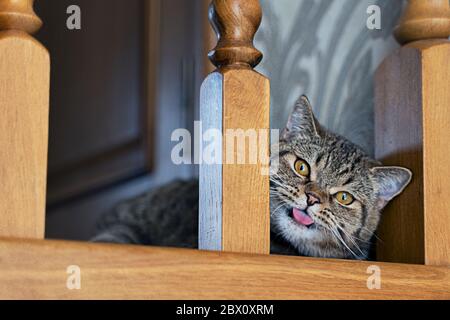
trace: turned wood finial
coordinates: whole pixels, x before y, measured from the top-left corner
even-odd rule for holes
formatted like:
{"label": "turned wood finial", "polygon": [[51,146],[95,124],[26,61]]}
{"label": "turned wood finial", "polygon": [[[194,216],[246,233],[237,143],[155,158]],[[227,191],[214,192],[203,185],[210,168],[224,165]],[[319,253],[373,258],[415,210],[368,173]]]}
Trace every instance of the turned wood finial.
{"label": "turned wood finial", "polygon": [[209,18],[218,38],[218,44],[209,54],[209,58],[217,68],[253,68],[259,64],[262,59],[262,53],[253,46],[254,37],[261,23],[262,17],[262,11],[259,0],[213,0],[209,9]]}
{"label": "turned wood finial", "polygon": [[23,31],[27,33],[32,34],[39,30],[42,25],[42,21],[36,14],[33,9],[34,0],[0,0],[0,31],[12,30],[16,30]]}
{"label": "turned wood finial", "polygon": [[447,39],[450,35],[450,7],[449,0],[409,0],[404,14],[399,24],[395,30],[395,36],[399,43],[404,44],[419,40],[436,39]]}

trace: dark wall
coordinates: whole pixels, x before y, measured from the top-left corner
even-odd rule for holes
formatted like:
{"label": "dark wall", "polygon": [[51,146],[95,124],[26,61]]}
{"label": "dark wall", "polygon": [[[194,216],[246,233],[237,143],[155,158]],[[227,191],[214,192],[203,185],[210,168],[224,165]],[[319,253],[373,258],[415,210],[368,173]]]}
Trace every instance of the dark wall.
{"label": "dark wall", "polygon": [[[145,88],[146,81],[145,2],[141,0],[80,0],[76,1],[64,0],[37,1],[37,9],[46,24],[37,36],[50,52],[52,61],[52,69],[49,156],[48,203],[52,205],[89,192],[93,190],[148,171],[152,155],[147,149],[151,147],[146,138],[149,132],[147,114],[152,114],[149,109],[155,107],[147,102]],[[73,3],[81,8],[81,30],[70,30],[66,27],[67,9]]]}
{"label": "dark wall", "polygon": [[[36,37],[50,50],[52,61],[52,82],[51,99],[48,202],[46,233],[47,238],[86,240],[92,237],[98,217],[119,202],[138,195],[154,187],[179,178],[188,178],[196,175],[196,168],[174,166],[171,161],[171,132],[178,128],[191,127],[196,115],[199,88],[201,83],[202,58],[201,51],[202,41],[200,16],[201,0],[161,0],[159,30],[160,41],[156,49],[159,57],[155,75],[157,90],[153,96],[148,96],[148,75],[154,71],[148,64],[146,46],[148,39],[146,24],[148,18],[144,0],[57,0],[41,0],[36,3],[36,11],[46,24]],[[82,14],[82,29],[71,31],[66,28],[67,7],[74,4],[80,6]]]}

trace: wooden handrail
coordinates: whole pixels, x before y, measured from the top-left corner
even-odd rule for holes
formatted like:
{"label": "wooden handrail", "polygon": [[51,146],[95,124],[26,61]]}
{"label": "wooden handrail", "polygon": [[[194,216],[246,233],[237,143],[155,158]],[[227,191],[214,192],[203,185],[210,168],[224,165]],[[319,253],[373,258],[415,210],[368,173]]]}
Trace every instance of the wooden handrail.
{"label": "wooden handrail", "polygon": [[33,0],[0,0],[0,7],[0,189],[0,236],[30,238],[44,238],[46,174],[47,164],[49,92],[50,74],[50,64],[48,52],[42,45],[29,35],[39,29],[42,23],[33,10]]}
{"label": "wooden handrail", "polygon": [[[268,175],[263,175],[264,167],[269,164],[263,161],[268,158],[269,150],[270,85],[268,79],[252,70],[262,60],[262,54],[253,45],[253,39],[262,19],[262,11],[258,0],[214,0],[210,7],[210,18],[219,40],[217,45],[210,55],[210,59],[217,68],[203,83],[201,94],[201,118],[203,130],[216,129],[222,134],[221,148],[222,152],[216,165],[202,163],[200,170],[200,249],[221,250],[233,252],[258,253],[268,254],[270,250],[270,226],[269,179]],[[239,150],[236,146],[233,135],[229,134],[232,129],[247,133],[251,130],[258,135],[258,150],[249,151],[247,143],[246,150]],[[257,151],[258,157],[256,162],[250,163],[249,159]],[[237,158],[246,159],[247,164],[239,164]],[[234,150],[229,150],[228,146],[234,146]]]}
{"label": "wooden handrail", "polygon": [[450,194],[450,164],[448,160],[448,134],[450,130],[450,43],[447,39],[450,35],[450,9],[448,0],[410,0],[403,17],[395,33],[397,38],[404,46],[385,60],[378,70],[375,81],[376,91],[375,121],[376,133],[376,156],[387,164],[403,165],[412,169],[415,177],[410,187],[385,210],[379,232],[380,241],[377,250],[378,260],[385,261],[434,265],[450,265],[450,198],[446,195]]}
{"label": "wooden handrail", "polygon": [[[317,259],[294,257],[236,254],[190,250],[47,241],[0,240],[0,299],[250,299],[437,299],[450,299],[450,269],[445,267],[435,267],[354,261]],[[67,272],[70,266],[79,268],[80,290],[66,286],[72,275]],[[380,286],[376,288],[371,286],[374,267],[381,271]]]}

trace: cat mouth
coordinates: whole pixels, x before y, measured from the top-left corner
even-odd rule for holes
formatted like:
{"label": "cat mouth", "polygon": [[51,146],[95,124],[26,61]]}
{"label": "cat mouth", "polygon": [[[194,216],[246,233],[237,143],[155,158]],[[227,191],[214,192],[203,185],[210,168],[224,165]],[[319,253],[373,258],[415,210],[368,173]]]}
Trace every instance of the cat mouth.
{"label": "cat mouth", "polygon": [[292,210],[291,217],[296,223],[307,228],[311,228],[315,223],[313,219],[305,210],[301,210],[297,208],[293,208]]}

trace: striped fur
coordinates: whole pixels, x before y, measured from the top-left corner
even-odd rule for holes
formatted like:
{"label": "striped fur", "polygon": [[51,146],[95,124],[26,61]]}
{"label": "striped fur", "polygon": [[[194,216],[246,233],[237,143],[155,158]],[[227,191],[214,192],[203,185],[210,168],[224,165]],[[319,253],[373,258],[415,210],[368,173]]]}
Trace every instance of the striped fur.
{"label": "striped fur", "polygon": [[[285,129],[280,143],[279,154],[274,155],[280,164],[277,172],[272,172],[271,181],[271,220],[272,232],[298,250],[298,254],[319,257],[359,259],[368,259],[373,237],[379,223],[383,207],[409,184],[412,175],[409,170],[397,167],[382,167],[380,163],[370,158],[358,147],[344,138],[326,131],[315,119],[307,97],[302,97],[297,103]],[[306,227],[294,221],[292,214],[294,207],[308,213],[314,221],[314,226]],[[299,159],[306,161],[310,168],[310,176],[305,178],[294,171],[294,163]],[[341,191],[349,192],[356,200],[350,205],[346,206],[339,204],[334,195]],[[315,194],[321,202],[310,206],[307,201],[307,194]]]}

